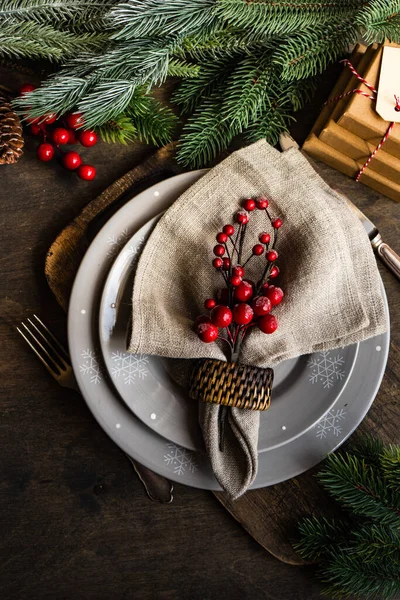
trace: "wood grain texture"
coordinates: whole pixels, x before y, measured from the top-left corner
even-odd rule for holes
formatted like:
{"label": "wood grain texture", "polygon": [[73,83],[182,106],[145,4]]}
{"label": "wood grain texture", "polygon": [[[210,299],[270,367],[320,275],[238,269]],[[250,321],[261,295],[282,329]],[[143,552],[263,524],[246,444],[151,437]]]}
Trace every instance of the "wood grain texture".
{"label": "wood grain texture", "polygon": [[[35,157],[35,140],[27,137],[24,155],[17,165],[0,167],[1,232],[1,263],[0,335],[2,352],[0,367],[2,390],[0,398],[0,575],[2,600],[199,600],[324,600],[312,567],[289,566],[272,557],[233,519],[211,493],[176,485],[172,505],[151,503],[125,457],[100,428],[80,398],[72,391],[58,387],[15,332],[17,321],[36,312],[65,344],[66,338],[65,313],[55,301],[43,274],[47,251],[59,232],[107,187],[149,156],[153,150],[141,144],[125,147],[101,145],[82,151],[85,161],[95,165],[99,174],[93,182],[83,182],[57,164],[40,164]],[[392,321],[392,341],[388,366],[379,396],[362,427],[370,425],[378,434],[393,437],[393,424],[397,424],[398,374],[400,369],[399,284],[386,270],[380,268],[388,295]],[[379,226],[389,244],[398,249],[400,228],[399,207],[376,193],[327,169],[330,181],[347,193]],[[286,523],[268,506],[260,510],[258,526],[250,532],[259,540],[272,522],[281,537],[294,533],[294,517]],[[253,492],[229,509],[248,528],[256,505]],[[0,69],[0,77],[14,91],[27,80],[26,74],[6,73]],[[296,497],[299,479],[269,489],[270,493]],[[312,113],[296,131],[298,141],[312,124]],[[302,512],[308,512],[313,505],[303,503]]]}

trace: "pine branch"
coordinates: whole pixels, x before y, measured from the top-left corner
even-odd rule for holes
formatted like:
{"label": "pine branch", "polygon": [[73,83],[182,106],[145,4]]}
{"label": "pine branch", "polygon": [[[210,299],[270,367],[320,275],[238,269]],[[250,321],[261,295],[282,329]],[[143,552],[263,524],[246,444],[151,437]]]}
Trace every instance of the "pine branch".
{"label": "pine branch", "polygon": [[276,35],[282,36],[320,25],[339,23],[355,14],[356,9],[365,5],[365,0],[339,0],[333,1],[329,0],[321,1],[291,0],[291,2],[275,0],[217,0],[217,7],[216,14],[222,19],[226,20],[230,25],[246,29],[250,28],[254,31],[261,32],[269,36]]}
{"label": "pine branch", "polygon": [[[400,573],[400,531],[380,524],[375,524],[371,525],[364,525],[354,535],[354,546],[345,548],[351,555],[358,555],[366,563],[379,563],[387,561],[392,561],[396,563]],[[347,529],[347,534],[342,537],[345,540],[348,535],[349,529]]]}
{"label": "pine branch", "polygon": [[203,28],[209,29],[215,22],[214,12],[215,0],[197,0],[193,2],[186,0],[174,0],[174,2],[165,2],[165,0],[129,0],[125,3],[121,3],[110,13],[115,25],[119,30],[113,37],[118,40],[130,40],[140,37],[148,37],[164,35],[186,35]]}
{"label": "pine branch", "polygon": [[366,436],[361,438],[352,445],[352,453],[361,460],[364,460],[366,464],[382,472],[381,465],[381,455],[384,449],[384,444],[380,439],[376,438],[371,435]]}
{"label": "pine branch", "polygon": [[251,143],[262,139],[266,139],[268,143],[274,146],[278,143],[280,133],[288,131],[288,126],[290,122],[294,120],[292,113],[293,108],[286,97],[282,99],[271,99],[271,104],[258,119],[251,124],[246,133],[246,137]]}
{"label": "pine branch", "polygon": [[189,78],[195,78],[199,76],[200,66],[176,59],[170,59],[168,66],[168,76],[178,77],[182,79]]}
{"label": "pine branch", "polygon": [[119,0],[67,0],[64,2],[60,0],[2,0],[0,7],[0,22],[16,23],[27,22],[31,22],[39,24],[47,24],[57,28],[66,28],[72,31],[80,30],[95,31],[102,33],[111,28],[111,21],[107,16],[107,11],[113,7]]}
{"label": "pine branch", "polygon": [[49,25],[41,25],[33,22],[19,23],[3,22],[0,26],[0,56],[21,58],[42,59],[57,62],[84,51],[93,52],[100,51],[108,40],[107,34],[89,33],[76,34],[66,31],[62,31],[55,29]]}
{"label": "pine branch", "polygon": [[400,528],[400,496],[394,493],[379,479],[378,475],[367,468],[364,461],[348,453],[342,455],[332,453],[327,457],[322,470],[318,475],[319,480],[332,496],[350,509],[354,514],[379,520],[382,524]]}
{"label": "pine branch", "polygon": [[167,107],[162,105],[157,101],[147,95],[148,107],[147,113],[138,117],[135,112],[128,109],[127,114],[132,116],[132,121],[137,130],[139,139],[147,143],[151,143],[155,145],[163,145],[169,142],[173,139],[173,134],[176,128],[178,120],[175,114]]}

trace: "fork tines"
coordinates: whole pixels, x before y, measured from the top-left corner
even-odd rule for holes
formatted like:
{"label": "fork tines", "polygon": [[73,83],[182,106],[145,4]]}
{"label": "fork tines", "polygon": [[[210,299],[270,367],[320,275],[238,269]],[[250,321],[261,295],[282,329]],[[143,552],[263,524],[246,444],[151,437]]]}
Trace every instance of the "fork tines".
{"label": "fork tines", "polygon": [[55,337],[38,317],[34,313],[33,320],[27,317],[27,323],[21,322],[22,329],[17,327],[18,331],[45,366],[53,375],[58,376],[67,370],[70,366],[70,360],[67,352]]}

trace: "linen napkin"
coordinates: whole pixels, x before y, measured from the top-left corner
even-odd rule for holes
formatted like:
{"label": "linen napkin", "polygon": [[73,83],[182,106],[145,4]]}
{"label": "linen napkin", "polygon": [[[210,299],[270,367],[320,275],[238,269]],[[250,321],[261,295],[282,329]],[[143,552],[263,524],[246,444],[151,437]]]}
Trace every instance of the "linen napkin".
{"label": "linen napkin", "polygon": [[[323,181],[296,148],[280,153],[262,140],[249,147],[239,150],[208,172],[180,197],[161,218],[150,237],[140,257],[133,289],[132,327],[129,351],[183,359],[208,357],[226,361],[223,347],[219,343],[203,344],[192,329],[194,318],[204,313],[203,302],[223,285],[222,276],[211,267],[216,233],[232,220],[243,198],[265,196],[269,198],[271,215],[283,218],[284,226],[280,229],[278,244],[280,274],[278,284],[285,292],[284,300],[274,311],[280,326],[271,336],[255,329],[244,339],[240,362],[261,367],[271,367],[284,360],[300,355],[344,346],[384,332],[387,326],[377,267],[369,240],[361,224],[342,198]],[[233,499],[246,492],[257,474],[258,411],[230,408],[224,452],[218,448],[218,405],[206,404],[200,407],[199,417],[206,448],[217,480]],[[260,231],[269,231],[264,211],[254,211],[248,224],[243,255],[248,257]],[[246,277],[257,280],[262,266],[254,258],[246,269]]]}

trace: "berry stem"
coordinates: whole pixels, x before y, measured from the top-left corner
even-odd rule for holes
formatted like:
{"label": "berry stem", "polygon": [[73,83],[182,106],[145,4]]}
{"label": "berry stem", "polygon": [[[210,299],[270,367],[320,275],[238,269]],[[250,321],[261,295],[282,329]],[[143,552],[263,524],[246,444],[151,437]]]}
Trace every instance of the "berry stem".
{"label": "berry stem", "polygon": [[243,248],[245,234],[246,232],[247,224],[244,224],[242,228],[240,237],[239,246],[238,259],[238,263],[241,264],[241,260]]}
{"label": "berry stem", "polygon": [[239,256],[238,243],[241,232],[243,227],[241,223],[240,222],[237,234],[235,239],[234,246],[234,251],[235,249],[237,254],[238,260],[238,264],[240,264]]}

